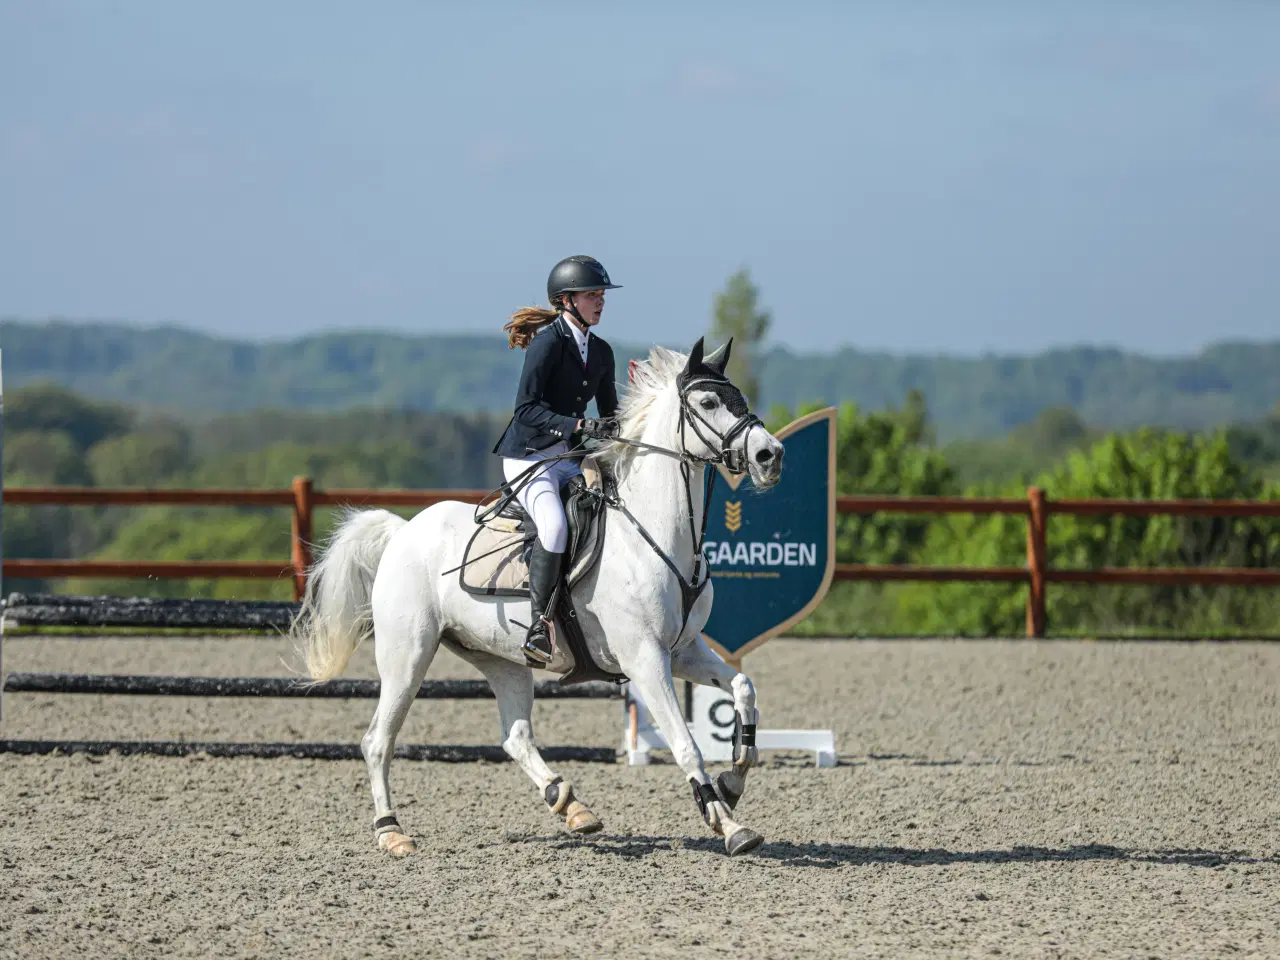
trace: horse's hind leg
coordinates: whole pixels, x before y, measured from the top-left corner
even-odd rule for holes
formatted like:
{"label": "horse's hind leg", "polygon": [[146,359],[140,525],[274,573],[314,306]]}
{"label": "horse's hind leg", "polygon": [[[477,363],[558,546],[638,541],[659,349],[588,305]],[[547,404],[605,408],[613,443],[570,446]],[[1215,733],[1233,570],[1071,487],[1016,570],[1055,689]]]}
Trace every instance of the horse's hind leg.
{"label": "horse's hind leg", "polygon": [[439,643],[438,629],[432,617],[414,618],[398,615],[379,620],[375,613],[375,654],[381,685],[379,701],[373,719],[362,741],[362,752],[367,764],[375,809],[374,829],[379,848],[395,856],[403,856],[416,852],[416,844],[410,836],[402,832],[391,802],[389,774],[396,738],[419,689]]}
{"label": "horse's hind leg", "polygon": [[575,797],[572,785],[549,769],[538,750],[532,733],[531,718],[534,696],[534,683],[531,669],[498,657],[457,649],[458,653],[480,670],[490,685],[498,702],[503,750],[515,761],[538,788],[551,811],[562,818],[568,831],[580,835],[595,833],[603,827],[599,819]]}
{"label": "horse's hind leg", "polygon": [[731,810],[735,808],[745,789],[747,772],[758,763],[758,751],[754,741],[758,719],[755,689],[750,679],[743,673],[730,666],[709,648],[702,636],[698,635],[690,642],[676,651],[672,658],[672,673],[674,677],[717,688],[733,694],[736,721],[732,768],[718,776],[714,784],[716,792]]}

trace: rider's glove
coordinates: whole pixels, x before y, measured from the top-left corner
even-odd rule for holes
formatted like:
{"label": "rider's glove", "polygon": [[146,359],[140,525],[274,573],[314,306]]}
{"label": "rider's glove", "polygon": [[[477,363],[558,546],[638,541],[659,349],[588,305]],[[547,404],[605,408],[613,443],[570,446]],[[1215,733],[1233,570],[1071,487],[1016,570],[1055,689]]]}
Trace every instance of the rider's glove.
{"label": "rider's glove", "polygon": [[615,439],[619,436],[619,427],[616,419],[611,418],[591,419],[583,419],[583,425],[581,429],[581,435],[585,438],[590,438],[606,440]]}

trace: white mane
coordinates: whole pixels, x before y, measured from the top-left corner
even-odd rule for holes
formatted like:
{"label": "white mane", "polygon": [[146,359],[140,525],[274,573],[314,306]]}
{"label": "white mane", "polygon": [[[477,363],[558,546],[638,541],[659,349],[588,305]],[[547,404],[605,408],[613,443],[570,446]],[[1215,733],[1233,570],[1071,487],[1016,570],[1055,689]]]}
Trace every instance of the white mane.
{"label": "white mane", "polygon": [[[688,355],[655,345],[651,350],[648,358],[635,360],[631,373],[631,380],[620,402],[617,415],[621,437],[638,440],[644,433],[657,400],[667,388],[673,385],[687,363]],[[599,460],[610,466],[621,467],[636,453],[636,448],[623,444],[609,444],[598,453]]]}

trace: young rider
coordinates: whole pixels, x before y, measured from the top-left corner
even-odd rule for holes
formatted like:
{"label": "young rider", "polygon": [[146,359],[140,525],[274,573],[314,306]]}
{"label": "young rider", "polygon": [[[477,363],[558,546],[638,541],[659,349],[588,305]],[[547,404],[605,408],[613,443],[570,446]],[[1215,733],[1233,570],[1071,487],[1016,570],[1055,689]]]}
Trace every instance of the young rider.
{"label": "young rider", "polygon": [[[617,436],[615,362],[610,345],[591,330],[600,322],[606,290],[616,288],[601,263],[589,256],[572,256],[557,263],[548,277],[547,294],[551,309],[527,307],[515,312],[503,329],[508,333],[509,347],[526,349],[513,416],[493,451],[503,458],[504,476],[509,483],[539,460],[567,452],[581,438],[609,439]],[[553,656],[550,628],[553,612],[549,608],[567,542],[567,524],[560,489],[581,470],[578,458],[557,460],[540,470],[516,493],[519,502],[535,525],[537,534],[530,561],[529,582],[532,616],[523,652],[530,661],[545,665]],[[586,403],[595,399],[599,419],[585,418]]]}

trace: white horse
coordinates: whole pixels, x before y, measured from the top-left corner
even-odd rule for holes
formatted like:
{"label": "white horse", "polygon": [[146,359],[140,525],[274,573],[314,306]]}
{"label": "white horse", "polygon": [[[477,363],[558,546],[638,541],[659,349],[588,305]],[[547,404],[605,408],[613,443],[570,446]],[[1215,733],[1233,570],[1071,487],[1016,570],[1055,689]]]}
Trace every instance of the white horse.
{"label": "white horse", "polygon": [[[749,410],[740,392],[723,376],[731,342],[704,360],[701,338],[687,357],[657,346],[637,364],[619,411],[619,440],[606,444],[597,455],[618,486],[598,564],[573,587],[572,596],[590,652],[601,667],[626,675],[638,690],[691,786],[701,816],[733,855],[756,848],[764,838],[731,818],[750,768],[759,761],[754,739],[757,714],[754,684],[708,648],[700,633],[712,609],[713,589],[700,549],[704,518],[704,472],[720,462],[734,473],[748,473],[758,489],[778,483],[784,447]],[[574,795],[572,786],[548,768],[536,748],[531,725],[534,683],[522,649],[530,601],[482,597],[463,592],[454,576],[440,575],[458,565],[475,526],[474,507],[460,502],[439,502],[406,521],[385,510],[351,511],[343,518],[308,577],[304,602],[291,631],[304,650],[310,676],[317,681],[339,676],[359,642],[373,632],[381,698],[361,747],[370,773],[378,848],[398,856],[416,852],[415,840],[402,832],[391,801],[389,771],[395,740],[440,642],[480,670],[498,701],[503,749],[525,772],[570,832],[583,835],[601,829],[601,823]],[[712,783],[682,714],[672,676],[732,691],[737,719],[733,766]],[[564,673],[573,665],[570,653],[558,644],[548,672]],[[706,584],[688,610],[683,608],[698,584]]]}

